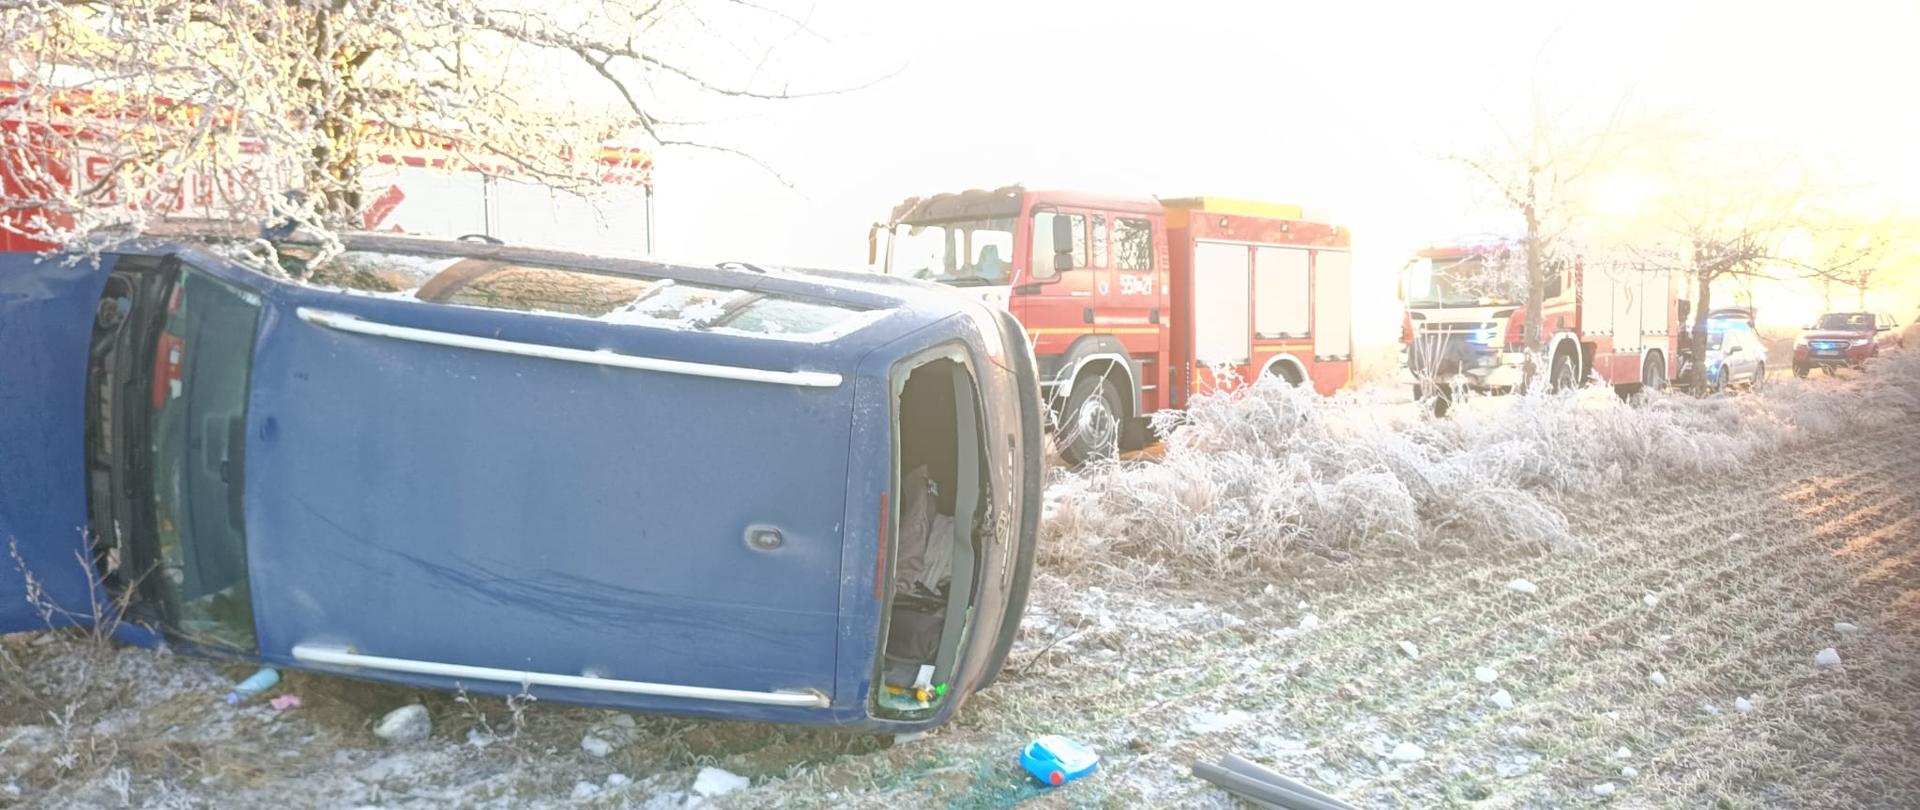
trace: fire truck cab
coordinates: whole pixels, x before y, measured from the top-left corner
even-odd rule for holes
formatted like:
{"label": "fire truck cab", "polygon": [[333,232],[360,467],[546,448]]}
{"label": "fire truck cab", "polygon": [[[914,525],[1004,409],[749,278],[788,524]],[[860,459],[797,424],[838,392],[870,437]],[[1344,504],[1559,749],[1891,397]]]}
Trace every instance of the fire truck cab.
{"label": "fire truck cab", "polygon": [[1351,234],[1343,227],[1307,220],[1298,206],[1205,197],[1173,199],[1008,187],[909,198],[870,231],[870,260],[884,273],[940,283],[1009,310],[1028,332],[1054,422],[1056,446],[1070,464],[1100,458],[1145,444],[1152,412],[1184,407],[1189,396],[1259,380],[1266,374],[1328,394],[1348,382],[1351,362]]}

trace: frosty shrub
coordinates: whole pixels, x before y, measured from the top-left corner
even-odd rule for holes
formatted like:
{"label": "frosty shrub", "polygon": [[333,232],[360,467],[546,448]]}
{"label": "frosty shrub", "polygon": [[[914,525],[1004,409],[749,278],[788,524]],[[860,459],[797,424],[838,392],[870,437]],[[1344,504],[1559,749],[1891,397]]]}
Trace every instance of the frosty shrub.
{"label": "frosty shrub", "polygon": [[1062,475],[1049,491],[1042,560],[1161,568],[1216,578],[1283,562],[1304,552],[1333,557],[1399,555],[1436,543],[1490,553],[1548,550],[1575,542],[1561,505],[1634,487],[1734,471],[1758,456],[1801,444],[1912,418],[1920,409],[1920,351],[1875,360],[1863,374],[1839,380],[1776,380],[1756,393],[1701,398],[1650,393],[1629,405],[1603,385],[1565,394],[1515,397],[1496,408],[1468,409],[1442,420],[1399,414],[1344,391],[1330,398],[1274,380],[1194,399],[1186,412],[1158,414],[1155,427],[1168,439],[1161,461],[1106,463]]}

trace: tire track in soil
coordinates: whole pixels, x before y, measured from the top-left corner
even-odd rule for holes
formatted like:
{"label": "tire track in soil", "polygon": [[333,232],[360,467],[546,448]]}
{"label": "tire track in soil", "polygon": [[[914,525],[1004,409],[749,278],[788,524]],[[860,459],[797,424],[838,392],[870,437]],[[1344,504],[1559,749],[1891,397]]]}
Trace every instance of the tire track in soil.
{"label": "tire track in soil", "polygon": [[[1139,766],[1139,764],[1150,764],[1150,760],[1154,760],[1154,756],[1143,756],[1129,765],[1129,769],[1132,766]],[[1729,539],[1723,543],[1716,543],[1716,547],[1723,547],[1731,542]],[[1457,689],[1445,689],[1450,693],[1457,693]],[[1302,724],[1302,726],[1310,727],[1317,726],[1317,724],[1312,724]],[[1628,587],[1627,591],[1636,591],[1636,587]],[[1559,607],[1563,608],[1567,607],[1564,602]],[[1733,564],[1728,564],[1728,568],[1732,568]],[[1693,555],[1693,557],[1701,557],[1701,555]],[[1423,658],[1428,658],[1428,655],[1423,655]],[[1534,610],[1534,612],[1540,612],[1540,610]],[[1323,705],[1328,704],[1323,701]],[[1545,607],[1549,609],[1554,607]],[[1298,703],[1298,698],[1295,702]]]}
{"label": "tire track in soil", "polygon": [[[1920,565],[1920,506],[1911,472],[1905,490],[1884,513],[1904,513],[1908,517],[1882,525],[1843,544],[1840,560],[1815,567],[1814,590],[1826,596],[1818,602],[1826,614],[1803,607],[1790,627],[1798,631],[1790,644],[1782,644],[1776,654],[1790,669],[1787,684],[1766,690],[1775,709],[1790,714],[1776,722],[1756,723],[1746,733],[1729,734],[1718,728],[1705,728],[1712,744],[1695,745],[1708,762],[1688,762],[1672,795],[1707,797],[1711,786],[1732,781],[1733,774],[1763,770],[1771,764],[1765,756],[1778,738],[1785,743],[1777,749],[1792,750],[1792,738],[1824,738],[1820,726],[1845,729],[1843,754],[1804,756],[1792,792],[1801,792],[1812,786],[1894,781],[1883,789],[1904,798],[1884,806],[1920,806],[1920,774],[1910,765],[1920,746],[1920,653],[1913,637],[1884,629],[1857,643],[1829,630],[1832,620],[1853,615],[1841,604],[1875,600],[1887,605],[1899,583],[1873,583],[1873,572],[1891,562]],[[1715,666],[1733,676],[1778,684],[1780,672],[1767,672],[1758,657],[1724,658]],[[1830,672],[1815,671],[1810,664],[1811,651],[1830,645],[1844,649],[1843,669]],[[1836,806],[1831,789],[1806,798],[1807,806]],[[1824,700],[1823,686],[1838,690],[1846,699]],[[1847,763],[1877,761],[1888,768],[1847,767]],[[1791,723],[1796,709],[1815,724]],[[1809,778],[1808,769],[1834,774],[1826,778]],[[1853,796],[1870,795],[1877,791],[1855,791]]]}
{"label": "tire track in soil", "polygon": [[[1418,713],[1431,713],[1437,707],[1430,705],[1430,698],[1439,693],[1444,693],[1456,697],[1455,702],[1477,703],[1481,700],[1477,694],[1463,702],[1457,697],[1461,691],[1457,684],[1448,682],[1432,688],[1410,701],[1404,699],[1387,701],[1394,710],[1385,714],[1386,719],[1391,720],[1403,715]],[[1754,550],[1750,550],[1746,556],[1724,564],[1704,576],[1696,575],[1691,581],[1700,583],[1724,576],[1729,572],[1751,564],[1764,556],[1770,556],[1781,549],[1749,543],[1749,547],[1758,547]],[[1469,641],[1476,641],[1488,635],[1526,623],[1524,616],[1509,623],[1505,626],[1482,632]],[[1634,597],[1632,601],[1637,604],[1638,587],[1628,586],[1615,589],[1624,597]],[[1527,649],[1537,649],[1542,643],[1549,644],[1557,642],[1557,638],[1547,637],[1521,646]],[[1650,615],[1636,611],[1628,614],[1618,614],[1607,623],[1619,620]],[[1316,715],[1313,722],[1301,722],[1301,726],[1310,728],[1323,725],[1328,719]],[[1523,652],[1510,652],[1507,661],[1536,656],[1527,656]],[[1456,713],[1447,713],[1442,716],[1443,721],[1450,722],[1456,718]],[[1722,549],[1732,543],[1723,542],[1713,545],[1714,550]],[[1775,488],[1780,490],[1797,482],[1786,482]],[[1709,513],[1708,521],[1716,521],[1720,516]],[[1592,604],[1592,600],[1582,600],[1574,604],[1581,605]],[[1343,713],[1350,714],[1362,713],[1358,708]],[[1422,659],[1429,659],[1432,654],[1423,651]],[[1327,706],[1327,702],[1321,701],[1311,705]],[[1696,559],[1708,555],[1704,554],[1689,555]],[[1649,565],[1645,569],[1655,569],[1658,567]],[[1779,523],[1777,515],[1774,523]],[[1585,570],[1594,570],[1591,566]],[[1394,774],[1403,774],[1397,770]],[[1563,602],[1562,607],[1568,604]],[[1636,581],[1634,585],[1641,584]]]}
{"label": "tire track in soil", "polygon": [[[1466,585],[1504,581],[1508,574],[1539,566],[1534,559],[1507,563],[1499,575],[1488,573],[1483,560],[1469,559],[1450,562],[1441,576],[1427,578],[1425,586],[1399,592],[1385,601],[1350,603],[1333,613],[1332,627],[1362,628],[1365,636],[1376,642],[1389,639],[1414,626],[1429,623],[1439,607],[1449,616],[1458,605],[1485,596],[1477,592],[1470,598],[1459,598]],[[1690,509],[1678,509],[1657,516],[1655,520],[1616,527],[1639,542],[1618,542],[1596,558],[1581,559],[1582,570],[1599,571],[1612,567],[1608,564],[1646,554],[1645,544],[1656,543],[1659,552],[1670,554],[1686,548],[1683,544],[1659,542],[1676,536],[1686,537],[1713,523],[1719,517]],[[1320,633],[1301,638],[1280,637],[1249,645],[1217,644],[1221,639],[1239,634],[1240,628],[1227,627],[1198,636],[1201,648],[1244,660],[1250,654],[1271,653],[1293,642],[1307,661],[1329,653],[1325,648],[1337,643],[1343,646],[1333,651],[1333,663],[1341,666],[1377,653],[1372,644],[1353,644],[1351,634]],[[1159,663],[1163,670],[1150,677],[1147,687],[1160,680],[1201,675],[1199,688],[1180,689],[1151,702],[1129,706],[1127,710],[1088,720],[1114,729],[1117,721],[1136,721],[1153,717],[1155,711],[1187,710],[1189,699],[1212,691],[1224,672],[1219,665],[1203,668],[1196,674],[1191,668],[1166,669],[1166,665],[1183,660],[1177,653],[1140,660],[1115,662],[1128,670]],[[1855,467],[1839,480],[1811,481],[1805,479],[1783,482],[1774,488],[1777,495],[1798,495],[1804,492],[1860,492],[1850,486],[1872,475],[1872,470]],[[1670,575],[1675,565],[1685,565],[1716,554],[1730,544],[1724,540],[1704,548],[1695,547],[1678,557],[1659,558],[1661,564],[1641,566],[1650,575],[1634,580],[1635,586]],[[995,690],[976,698],[977,704],[968,708],[974,715],[1007,713],[1025,717],[1022,706],[994,706],[984,699],[1004,690]],[[1122,691],[1141,692],[1141,680],[1122,678],[1110,688],[1091,697],[1096,705]],[[966,740],[942,737],[942,747],[958,743],[967,748],[986,750],[979,736],[986,723],[972,729]],[[1811,511],[1846,513],[1847,499],[1825,498],[1816,503]],[[1544,612],[1570,608],[1566,602],[1523,613],[1515,622],[1538,618]],[[1484,630],[1456,644],[1437,649],[1447,651],[1516,625]],[[843,760],[819,767],[823,772],[854,764]],[[1445,593],[1457,597],[1440,605],[1433,604],[1433,596]],[[1255,626],[1276,624],[1272,609]],[[1637,596],[1635,587],[1620,586],[1614,590],[1628,596]],[[891,752],[882,751],[856,758],[891,758]],[[1424,692],[1413,708],[1427,708]],[[1661,490],[1643,495],[1662,500],[1682,500],[1660,498]],[[1568,510],[1577,520],[1587,510]],[[1665,487],[1665,493],[1676,493],[1684,487]],[[1389,574],[1399,566],[1378,566]],[[1417,604],[1426,609],[1418,611],[1406,610]],[[1055,668],[1042,662],[1042,672]],[[1342,656],[1338,650],[1358,650]],[[1421,658],[1440,659],[1428,653]],[[1521,657],[1524,649],[1509,657]],[[1790,452],[1786,456],[1811,454]],[[1008,678],[1008,684],[1023,679]]]}
{"label": "tire track in soil", "polygon": [[[1382,639],[1392,637],[1409,628],[1425,622],[1432,613],[1432,595],[1442,592],[1453,594],[1455,602],[1469,602],[1483,597],[1486,591],[1461,587],[1466,580],[1503,590],[1505,581],[1536,566],[1534,559],[1508,563],[1504,572],[1488,573],[1483,560],[1468,558],[1450,562],[1455,571],[1439,581],[1430,581],[1426,587],[1398,594],[1387,603],[1372,602],[1334,612],[1328,626],[1366,625],[1365,620],[1349,617],[1403,617],[1402,621],[1387,625],[1373,634]],[[1350,637],[1324,633],[1303,636],[1279,636],[1252,647],[1227,647],[1243,659],[1249,654],[1268,653],[1291,642],[1307,641],[1310,648],[1338,644],[1340,650],[1360,650],[1354,657],[1371,654],[1370,645],[1350,643]],[[1137,719],[1142,712],[1165,706],[1206,691],[1223,676],[1220,666],[1199,673],[1202,687],[1181,690],[1108,719],[1126,720]],[[1109,705],[1118,693],[1141,691],[1143,684],[1139,678],[1117,677],[1108,690],[1078,698],[1080,704]],[[1163,666],[1167,660],[1130,661],[1123,671],[1140,669],[1142,664],[1162,666],[1146,679],[1146,685],[1196,674],[1189,668]],[[1210,642],[1236,635],[1238,628],[1224,628],[1201,635],[1200,642],[1209,649],[1217,646]],[[1600,560],[1611,561],[1637,553],[1632,548],[1611,548]],[[964,717],[955,721],[955,727],[977,734],[988,729],[964,721]],[[967,743],[943,733],[942,746]],[[1002,689],[975,696],[974,701],[984,703]],[[993,707],[1007,709],[1009,713],[1023,716],[1027,713],[1018,707]],[[967,710],[978,718],[982,707],[976,703]],[[891,756],[887,750],[863,756],[885,758]],[[1418,611],[1405,609],[1424,604],[1425,610]],[[1178,653],[1168,653],[1168,657],[1178,661]]]}
{"label": "tire track in soil", "polygon": [[[1767,663],[1783,669],[1811,670],[1811,645],[1788,641],[1809,636],[1807,614],[1822,613],[1836,600],[1829,597],[1803,606],[1783,618],[1762,614],[1762,619],[1741,627],[1771,626],[1742,643],[1716,646],[1706,652],[1715,658],[1700,665],[1697,672],[1676,668],[1680,675],[1670,678],[1670,694],[1654,701],[1638,701],[1612,725],[1636,726],[1640,737],[1659,741],[1649,766],[1655,773],[1695,771],[1696,765],[1688,760],[1700,753],[1721,747],[1727,734],[1724,715],[1709,714],[1701,709],[1701,698],[1721,700],[1741,690],[1706,690],[1705,686],[1727,683],[1726,670],[1735,666],[1763,675],[1750,677],[1763,682],[1778,682],[1778,677],[1764,677]],[[1575,775],[1585,776],[1588,784],[1608,779],[1608,772],[1595,773],[1591,763],[1604,762],[1604,753],[1613,741],[1586,744],[1556,759],[1555,764],[1539,772],[1531,782],[1565,784]],[[1712,797],[1665,789],[1656,794],[1694,807]],[[1786,695],[1759,689],[1765,704],[1779,704]],[[1594,734],[1585,739],[1605,741],[1604,735]],[[1645,785],[1634,785],[1637,793],[1648,793]],[[1755,657],[1756,649],[1769,654],[1764,658]],[[1743,666],[1734,662],[1750,658]]]}
{"label": "tire track in soil", "polygon": [[[1483,693],[1490,688],[1452,682],[1442,682],[1419,694],[1378,701],[1389,706],[1385,712],[1367,712],[1359,708],[1343,710],[1347,714],[1369,714],[1386,727],[1430,729],[1438,725],[1447,733],[1402,733],[1399,738],[1429,741],[1431,751],[1479,751],[1468,743],[1486,736],[1498,720],[1509,719],[1484,707]],[[1505,678],[1511,682],[1517,672],[1522,672],[1527,681],[1553,684],[1547,690],[1518,698],[1525,706],[1556,705],[1564,695],[1581,691],[1586,682],[1569,677],[1562,671],[1603,670],[1618,659],[1638,657],[1638,651],[1628,651],[1597,662],[1571,655],[1548,659],[1565,662],[1555,669],[1509,672]],[[1360,784],[1380,791],[1433,776],[1454,760],[1436,759],[1393,770]],[[1526,647],[1526,651],[1538,652],[1562,642],[1564,638],[1536,636]],[[1300,723],[1308,727],[1326,727],[1332,722],[1329,717],[1302,712],[1314,719]],[[1395,793],[1392,797],[1398,804],[1432,802],[1432,796],[1411,797]],[[1757,559],[1753,557],[1723,566],[1708,578],[1741,568]],[[1548,656],[1526,655],[1522,651],[1509,653],[1509,659],[1542,659]],[[1702,625],[1713,623],[1714,617],[1706,617],[1695,623]],[[1648,617],[1656,614],[1635,612],[1629,616]],[[1473,718],[1461,729],[1462,716]],[[1742,602],[1761,602],[1757,595]],[[1415,721],[1416,714],[1432,718]],[[1630,595],[1635,589],[1628,588],[1622,594]],[[1443,744],[1430,744],[1438,738]],[[1448,698],[1442,703],[1434,698]]]}
{"label": "tire track in soil", "polygon": [[[1814,643],[1823,626],[1830,627],[1835,606],[1850,595],[1847,586],[1859,571],[1877,562],[1881,555],[1836,565],[1816,538],[1842,534],[1859,522],[1874,524],[1869,533],[1885,537],[1912,536],[1916,525],[1910,488],[1897,485],[1882,488],[1886,497],[1868,507],[1843,514],[1803,532],[1809,544],[1781,543],[1804,551],[1795,567],[1780,569],[1767,578],[1768,595],[1787,607],[1786,615],[1757,609],[1724,630],[1705,650],[1691,656],[1698,663],[1673,668],[1667,689],[1640,695],[1663,695],[1659,700],[1638,699],[1615,725],[1639,726],[1643,738],[1659,740],[1659,754],[1646,764],[1656,775],[1669,768],[1692,770],[1682,759],[1727,747],[1718,738],[1728,734],[1727,716],[1708,714],[1699,707],[1702,698],[1730,703],[1728,690],[1688,689],[1692,685],[1724,685],[1743,675],[1747,683],[1779,681],[1774,670],[1788,669],[1811,676],[1811,653],[1823,645]],[[1515,784],[1563,784],[1577,774],[1591,782],[1606,779],[1589,763],[1606,762],[1605,751],[1614,743],[1601,734],[1588,734],[1583,744]],[[1754,689],[1765,705],[1780,703],[1790,689]],[[1681,791],[1678,800],[1693,806],[1712,797]],[[1503,793],[1500,801],[1484,806],[1497,807],[1522,799],[1517,791]],[[1633,783],[1629,795],[1648,793],[1648,783]],[[1894,555],[1905,550],[1876,543],[1875,547]],[[1765,605],[1773,600],[1742,599],[1740,608],[1755,602]],[[1599,725],[1589,719],[1580,729]],[[1812,591],[1812,599],[1793,600]],[[1661,795],[1673,799],[1674,791],[1661,791]]]}

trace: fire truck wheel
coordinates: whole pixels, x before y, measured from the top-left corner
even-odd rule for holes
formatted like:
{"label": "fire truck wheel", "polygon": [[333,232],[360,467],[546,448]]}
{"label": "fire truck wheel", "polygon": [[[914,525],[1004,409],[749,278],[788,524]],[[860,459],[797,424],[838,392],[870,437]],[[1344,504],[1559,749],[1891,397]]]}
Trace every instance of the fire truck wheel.
{"label": "fire truck wheel", "polygon": [[1561,392],[1577,386],[1577,364],[1571,352],[1563,351],[1555,355],[1551,368],[1549,379],[1550,390],[1554,392]]}
{"label": "fire truck wheel", "polygon": [[1650,353],[1644,358],[1642,371],[1643,389],[1650,389],[1656,391],[1664,391],[1668,386],[1668,379],[1666,366],[1664,359]]}
{"label": "fire truck wheel", "polygon": [[1437,384],[1432,387],[1433,392],[1429,396],[1426,384],[1414,383],[1411,387],[1412,397],[1415,403],[1428,410],[1436,417],[1445,417],[1450,410],[1452,402],[1453,392],[1450,385]]}
{"label": "fire truck wheel", "polygon": [[1112,458],[1118,455],[1122,430],[1128,418],[1117,384],[1103,374],[1088,374],[1075,381],[1066,405],[1061,422],[1060,454],[1069,465],[1077,466],[1095,460]]}

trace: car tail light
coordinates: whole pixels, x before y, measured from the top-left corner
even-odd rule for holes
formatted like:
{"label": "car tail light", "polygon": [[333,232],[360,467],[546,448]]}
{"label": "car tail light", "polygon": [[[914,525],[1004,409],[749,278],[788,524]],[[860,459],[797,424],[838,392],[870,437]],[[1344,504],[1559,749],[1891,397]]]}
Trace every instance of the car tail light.
{"label": "car tail light", "polygon": [[163,407],[169,399],[179,396],[183,380],[182,373],[184,350],[184,339],[169,332],[162,332],[156,344],[152,382],[153,407],[157,409]]}
{"label": "car tail light", "polygon": [[1403,313],[1403,326],[1400,341],[1404,344],[1411,344],[1414,339],[1414,335],[1410,313]]}

